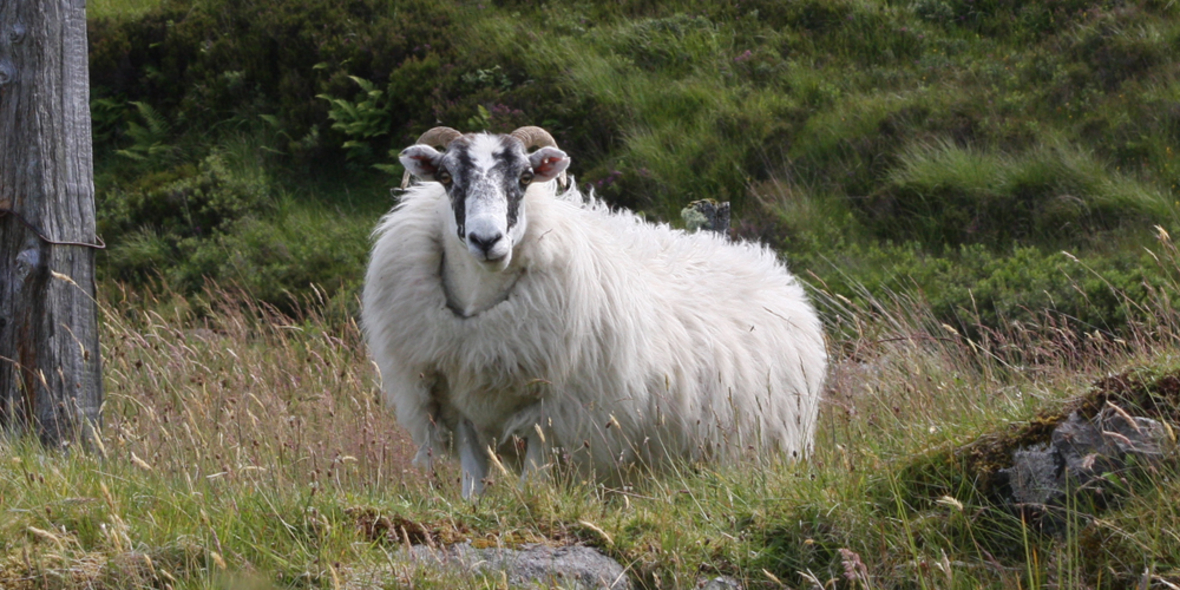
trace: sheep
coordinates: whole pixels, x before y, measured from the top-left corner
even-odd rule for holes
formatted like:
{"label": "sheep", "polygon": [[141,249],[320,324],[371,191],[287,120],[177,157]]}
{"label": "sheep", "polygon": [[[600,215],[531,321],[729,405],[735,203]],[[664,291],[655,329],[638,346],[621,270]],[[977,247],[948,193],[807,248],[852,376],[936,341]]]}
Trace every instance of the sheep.
{"label": "sheep", "polygon": [[380,371],[384,397],[419,449],[413,463],[430,470],[439,451],[454,450],[460,458],[462,496],[470,499],[482,493],[493,453],[522,462],[522,481],[535,474],[541,477],[557,456],[581,475],[612,486],[626,481],[633,468],[658,469],[674,462],[731,458],[752,447],[797,458],[810,454],[827,359],[822,326],[802,287],[769,248],[710,232],[688,233],[609,207],[571,186],[559,194],[556,185],[571,160],[542,128],[526,127],[507,135],[463,134],[449,128],[434,128],[399,155],[408,173],[424,181],[409,188],[377,227],[362,296],[362,323],[368,345]]}

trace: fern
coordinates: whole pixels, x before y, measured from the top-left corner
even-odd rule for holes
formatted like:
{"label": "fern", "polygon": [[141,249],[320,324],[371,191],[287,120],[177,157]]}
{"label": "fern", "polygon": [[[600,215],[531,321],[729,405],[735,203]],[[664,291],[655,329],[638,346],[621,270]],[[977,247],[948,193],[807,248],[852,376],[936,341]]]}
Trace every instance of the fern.
{"label": "fern", "polygon": [[392,120],[385,91],[377,88],[371,81],[355,76],[348,76],[362,89],[353,101],[324,94],[317,95],[318,98],[328,101],[331,106],[328,113],[329,118],[333,120],[332,129],[339,131],[350,138],[342,144],[349,159],[366,159],[372,152],[368,139],[387,134]]}
{"label": "fern", "polygon": [[132,139],[132,145],[125,149],[117,150],[116,154],[134,160],[144,162],[166,159],[176,154],[178,148],[166,142],[172,132],[172,126],[165,117],[145,102],[133,101],[128,104],[134,106],[144,124],[139,123],[134,120],[129,120],[126,136]]}

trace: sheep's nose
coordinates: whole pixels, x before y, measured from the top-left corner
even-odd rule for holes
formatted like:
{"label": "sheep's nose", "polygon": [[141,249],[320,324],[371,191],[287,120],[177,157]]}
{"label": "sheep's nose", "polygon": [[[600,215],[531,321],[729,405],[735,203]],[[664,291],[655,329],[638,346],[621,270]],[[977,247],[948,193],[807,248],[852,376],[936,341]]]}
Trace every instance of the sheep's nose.
{"label": "sheep's nose", "polygon": [[502,238],[503,234],[499,232],[495,233],[495,234],[485,238],[473,233],[468,234],[468,239],[469,243],[475,246],[486,256],[489,254],[492,249]]}

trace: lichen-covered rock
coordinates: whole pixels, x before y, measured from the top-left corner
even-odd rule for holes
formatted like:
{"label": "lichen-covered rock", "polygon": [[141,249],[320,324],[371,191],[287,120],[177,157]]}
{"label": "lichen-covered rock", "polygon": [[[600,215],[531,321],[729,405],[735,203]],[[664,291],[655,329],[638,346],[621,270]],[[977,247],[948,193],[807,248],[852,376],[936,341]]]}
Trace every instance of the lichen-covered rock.
{"label": "lichen-covered rock", "polygon": [[1110,404],[1091,419],[1084,419],[1075,411],[1053,429],[1050,442],[1016,450],[1013,454],[1012,466],[1001,470],[1011,490],[1011,499],[1021,510],[1039,515],[1043,528],[1054,531],[1058,524],[1054,508],[1076,504],[1083,495],[1090,504],[1104,504],[1107,500],[1108,477],[1127,474],[1132,468],[1157,464],[1174,444],[1164,423],[1149,418],[1132,416],[1114,404]]}
{"label": "lichen-covered rock", "polygon": [[552,547],[538,544],[526,545],[519,549],[501,548],[475,548],[469,542],[434,549],[424,545],[416,545],[410,548],[410,560],[420,567],[462,568],[477,574],[504,573],[510,586],[516,588],[553,588],[585,590],[597,589],[629,590],[633,587],[623,568],[619,563],[593,548],[578,545],[559,547]]}
{"label": "lichen-covered rock", "polygon": [[717,576],[712,578],[704,578],[698,581],[697,586],[698,590],[742,590],[742,585],[734,578],[726,576]]}
{"label": "lichen-covered rock", "polygon": [[730,226],[730,202],[719,203],[712,199],[701,199],[692,202],[680,212],[685,222],[686,228],[690,231],[704,230],[727,234]]}

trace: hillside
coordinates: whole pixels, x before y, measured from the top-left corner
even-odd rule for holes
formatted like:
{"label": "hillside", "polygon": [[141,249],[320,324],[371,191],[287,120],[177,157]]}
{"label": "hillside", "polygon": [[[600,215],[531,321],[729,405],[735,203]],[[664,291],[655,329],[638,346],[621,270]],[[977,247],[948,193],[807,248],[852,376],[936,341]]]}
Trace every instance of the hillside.
{"label": "hillside", "polygon": [[140,282],[161,275],[169,286],[193,293],[206,277],[235,282],[280,305],[314,281],[334,293],[351,293],[364,262],[367,235],[401,172],[393,154],[435,123],[471,130],[506,131],[523,124],[544,124],[573,157],[575,177],[609,201],[677,224],[680,206],[708,196],[734,202],[736,235],[771,242],[796,268],[846,297],[918,292],[944,320],[966,328],[975,321],[1036,320],[1048,308],[1091,328],[1119,331],[1126,321],[1109,285],[1140,303],[1165,281],[1143,248],[1179,225],[1174,147],[1180,137],[1180,23],[1171,4],[1159,2],[856,1],[611,3],[546,4],[359,0],[291,3],[165,0],[150,8],[107,9],[91,22],[92,75],[102,232],[112,247],[104,262],[109,277]]}
{"label": "hillside", "polygon": [[[97,190],[102,237],[100,299],[105,401],[103,429],[86,451],[48,452],[33,441],[0,436],[0,587],[5,590],[507,588],[507,579],[485,573],[410,567],[404,546],[468,542],[477,547],[590,545],[619,562],[636,589],[694,588],[712,576],[730,576],[747,589],[1174,588],[1180,586],[1180,487],[1176,456],[1180,398],[1180,197],[1174,151],[1180,148],[1180,10],[1172,2],[791,0],[522,2],[514,0],[92,0],[88,3]],[[393,154],[434,124],[502,132],[528,123],[546,126],[571,155],[577,182],[613,203],[677,225],[683,204],[706,196],[733,202],[735,238],[769,242],[805,282],[826,326],[831,363],[811,457],[792,463],[753,453],[726,464],[678,463],[666,473],[620,490],[592,484],[557,468],[554,480],[517,486],[516,474],[497,470],[477,504],[460,499],[457,462],[440,460],[430,473],[411,467],[412,446],[378,399],[378,379],[355,318],[370,230],[395,201],[401,171]],[[1056,445],[1084,420],[1102,441],[1136,447],[1128,435],[1104,430],[1121,419],[1156,437],[1120,463],[1081,453],[1070,462]],[[1066,487],[1033,501],[1018,492],[1017,456],[1056,463],[1047,472]]]}

